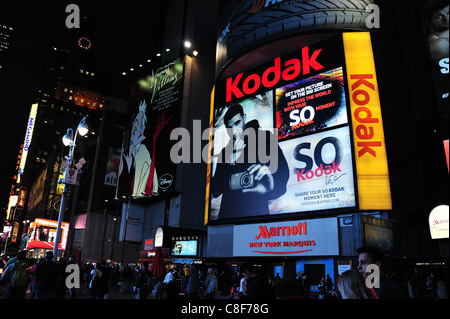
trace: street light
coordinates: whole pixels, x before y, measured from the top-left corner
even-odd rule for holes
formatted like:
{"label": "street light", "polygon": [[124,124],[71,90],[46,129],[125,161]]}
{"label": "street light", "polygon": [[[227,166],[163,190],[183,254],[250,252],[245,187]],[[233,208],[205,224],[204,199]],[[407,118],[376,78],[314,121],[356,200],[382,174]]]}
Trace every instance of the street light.
{"label": "street light", "polygon": [[[70,127],[67,131],[62,140],[64,145],[70,147],[69,152],[68,161],[68,165],[66,168],[66,172],[72,166],[74,149],[76,146],[76,140],[78,135],[84,136],[89,132],[89,128],[86,122],[86,116],[81,121],[78,126],[75,135],[75,139],[73,136],[73,131]],[[67,184],[64,180],[64,187],[59,211],[58,222],[53,251],[54,259],[56,262],[58,255],[58,247],[60,242],[61,232],[61,228],[64,217],[65,205],[67,194]]]}

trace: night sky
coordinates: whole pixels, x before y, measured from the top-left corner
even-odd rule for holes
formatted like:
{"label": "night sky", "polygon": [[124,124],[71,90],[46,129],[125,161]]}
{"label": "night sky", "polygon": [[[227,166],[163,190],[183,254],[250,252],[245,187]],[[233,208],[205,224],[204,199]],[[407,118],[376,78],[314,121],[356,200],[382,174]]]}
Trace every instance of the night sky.
{"label": "night sky", "polygon": [[0,136],[3,143],[0,159],[0,208],[7,207],[10,189],[15,171],[16,158],[24,138],[31,105],[35,102],[43,72],[48,65],[48,51],[54,46],[68,49],[81,32],[76,29],[68,30],[64,22],[69,14],[65,12],[68,4],[74,3],[79,6],[82,20],[85,15],[88,19],[82,23],[82,29],[92,41],[92,62],[100,73],[99,80],[104,88],[102,93],[117,96],[117,88],[121,88],[122,94],[119,98],[128,98],[123,92],[127,92],[133,75],[122,76],[122,72],[129,72],[130,68],[154,58],[157,52],[163,50],[155,39],[161,36],[161,28],[165,24],[163,11],[164,2],[159,0],[143,1],[50,1],[18,2],[20,1],[3,0],[0,5],[0,24],[5,24],[14,28],[9,49],[0,72],[0,118],[3,122],[0,126]]}

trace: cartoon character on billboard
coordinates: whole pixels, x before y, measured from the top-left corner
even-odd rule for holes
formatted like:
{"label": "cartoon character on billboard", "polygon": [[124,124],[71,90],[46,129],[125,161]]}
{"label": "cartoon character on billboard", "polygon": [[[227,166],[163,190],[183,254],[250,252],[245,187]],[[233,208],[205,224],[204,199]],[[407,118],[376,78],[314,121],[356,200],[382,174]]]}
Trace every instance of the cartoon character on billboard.
{"label": "cartoon character on billboard", "polygon": [[[120,178],[121,178],[119,186],[122,190],[121,195],[128,195],[131,191],[131,195],[139,197],[143,195],[158,194],[158,181],[156,172],[149,152],[146,146],[143,142],[147,137],[144,135],[147,123],[147,118],[146,114],[147,106],[146,102],[142,101],[139,107],[139,111],[135,117],[126,134],[129,136],[128,143],[124,143],[122,159],[120,166]],[[152,184],[147,180],[152,176]],[[146,185],[151,184],[150,190]],[[124,186],[130,188],[124,190]],[[153,173],[151,175],[151,169],[153,169]]]}

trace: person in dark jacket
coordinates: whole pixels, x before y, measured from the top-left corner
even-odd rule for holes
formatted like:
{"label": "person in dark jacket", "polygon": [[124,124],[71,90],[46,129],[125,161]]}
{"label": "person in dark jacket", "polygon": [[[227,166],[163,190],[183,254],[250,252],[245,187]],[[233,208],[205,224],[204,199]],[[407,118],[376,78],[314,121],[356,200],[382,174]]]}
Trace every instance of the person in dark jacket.
{"label": "person in dark jacket", "polygon": [[149,263],[145,260],[139,271],[138,278],[139,299],[146,299],[151,289],[152,274],[149,269]]}
{"label": "person in dark jacket", "polygon": [[199,299],[198,292],[198,291],[200,287],[200,280],[198,274],[197,268],[194,266],[188,265],[188,267],[191,267],[191,274],[188,279],[186,289],[187,299]]}
{"label": "person in dark jacket", "polygon": [[374,287],[374,291],[379,299],[406,299],[407,297],[406,293],[401,286],[386,276],[385,261],[385,257],[383,253],[377,248],[373,247],[362,247],[358,249],[358,271],[363,274],[365,278],[372,274],[366,272],[366,268],[370,265],[374,265],[378,266],[379,270],[379,287]]}
{"label": "person in dark jacket", "polygon": [[46,261],[39,264],[36,268],[35,274],[36,282],[36,299],[55,299],[56,288],[58,276],[58,268],[57,264],[53,260],[53,252],[49,251],[46,255]]}
{"label": "person in dark jacket", "polygon": [[246,265],[247,278],[247,282],[246,287],[247,291],[246,298],[249,299],[272,299],[272,291],[269,284],[267,275],[265,277],[264,271],[259,267],[250,266]]}
{"label": "person in dark jacket", "polygon": [[[5,292],[5,299],[26,299],[26,292],[28,285],[28,279],[26,259],[26,252],[22,251],[18,253],[18,254],[14,263],[10,263],[3,273],[1,277],[2,281],[7,282],[7,288]],[[21,279],[16,280],[15,276],[19,274],[21,272]],[[17,269],[21,268],[22,269],[16,272],[16,267]],[[18,281],[22,281],[19,284]],[[24,276],[26,276],[24,281]]]}

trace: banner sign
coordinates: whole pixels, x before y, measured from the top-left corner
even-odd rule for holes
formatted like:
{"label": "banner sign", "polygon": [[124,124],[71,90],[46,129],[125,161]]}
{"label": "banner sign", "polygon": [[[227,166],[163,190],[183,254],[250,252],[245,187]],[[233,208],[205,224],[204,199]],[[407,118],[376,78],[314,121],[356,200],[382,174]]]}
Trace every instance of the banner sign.
{"label": "banner sign", "polygon": [[135,206],[129,202],[122,204],[122,215],[119,234],[119,241],[141,242],[142,241],[145,210],[140,206]]}
{"label": "banner sign", "polygon": [[174,190],[175,182],[176,165],[170,160],[170,151],[175,142],[170,140],[171,131],[180,126],[182,94],[184,73],[184,61],[179,58],[157,69],[152,71],[150,75],[136,81],[132,89],[129,106],[132,113],[129,125],[124,135],[119,173],[117,197],[141,197],[149,195],[157,195]]}
{"label": "banner sign", "polygon": [[325,219],[301,220],[272,223],[238,225],[234,226],[233,241],[233,257],[246,257],[303,256],[326,256],[339,255],[339,243],[337,218],[327,218]]}
{"label": "banner sign", "polygon": [[380,100],[370,33],[364,32],[343,33],[349,89],[353,135],[357,177],[359,204],[360,210],[391,210],[392,206],[387,158],[382,117]]}

